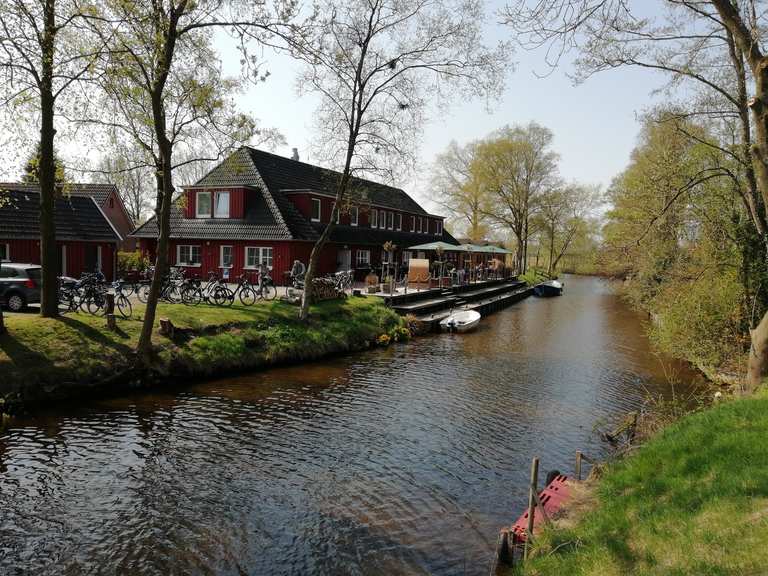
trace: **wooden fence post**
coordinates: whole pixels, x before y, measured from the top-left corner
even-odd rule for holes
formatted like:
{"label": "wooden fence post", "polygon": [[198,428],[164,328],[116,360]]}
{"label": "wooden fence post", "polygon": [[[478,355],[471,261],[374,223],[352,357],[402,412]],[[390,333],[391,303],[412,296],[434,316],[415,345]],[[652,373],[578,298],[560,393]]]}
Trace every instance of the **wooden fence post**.
{"label": "wooden fence post", "polygon": [[105,315],[107,323],[107,328],[112,331],[116,330],[116,324],[114,312],[115,304],[115,295],[111,293],[107,293],[105,296],[106,301],[105,304]]}
{"label": "wooden fence post", "polygon": [[526,538],[524,550],[524,559],[527,560],[532,538],[534,523],[535,512],[537,491],[538,475],[539,459],[535,456],[532,461],[530,480],[529,491],[528,518],[526,533]]}
{"label": "wooden fence post", "polygon": [[576,480],[579,481],[581,480],[582,452],[580,451],[576,451],[576,459],[575,472]]}

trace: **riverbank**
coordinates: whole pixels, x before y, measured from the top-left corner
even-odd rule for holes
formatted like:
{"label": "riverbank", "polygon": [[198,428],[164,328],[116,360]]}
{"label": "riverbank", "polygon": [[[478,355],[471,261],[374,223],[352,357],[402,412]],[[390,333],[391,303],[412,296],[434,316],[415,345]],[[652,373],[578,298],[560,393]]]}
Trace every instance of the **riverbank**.
{"label": "riverbank", "polygon": [[128,389],[158,386],[169,386],[193,379],[257,369],[284,363],[315,360],[326,356],[369,348],[383,334],[393,335],[404,321],[376,298],[349,298],[345,300],[327,301],[313,306],[310,322],[303,323],[298,320],[296,307],[280,301],[262,302],[250,307],[238,305],[226,308],[203,305],[193,307],[159,304],[157,318],[168,318],[176,328],[173,340],[160,334],[158,326],[153,337],[155,353],[152,365],[138,370],[133,353],[141,330],[144,305],[135,306],[133,319],[118,320],[117,331],[107,331],[104,318],[81,313],[68,314],[58,319],[46,319],[33,315],[11,315],[6,320],[7,333],[0,336],[0,395],[9,412],[84,395],[113,395]]}
{"label": "riverbank", "polygon": [[533,559],[519,569],[521,574],[539,575],[580,574],[618,575],[643,574],[760,574],[768,563],[768,549],[764,545],[768,532],[768,446],[764,441],[768,431],[768,394],[762,393],[756,397],[728,401],[689,415],[639,447],[636,452],[608,466],[602,477],[572,508],[568,518],[553,528],[543,531],[535,543]]}

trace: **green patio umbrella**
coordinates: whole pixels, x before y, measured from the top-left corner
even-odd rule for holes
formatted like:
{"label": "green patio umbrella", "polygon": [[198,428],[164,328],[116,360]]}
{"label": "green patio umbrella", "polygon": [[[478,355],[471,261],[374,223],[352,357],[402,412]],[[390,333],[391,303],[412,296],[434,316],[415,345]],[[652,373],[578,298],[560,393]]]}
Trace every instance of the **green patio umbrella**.
{"label": "green patio umbrella", "polygon": [[432,251],[440,249],[444,251],[450,251],[459,252],[464,251],[462,246],[453,245],[446,242],[440,241],[436,241],[434,242],[428,243],[409,247],[408,250],[425,251]]}

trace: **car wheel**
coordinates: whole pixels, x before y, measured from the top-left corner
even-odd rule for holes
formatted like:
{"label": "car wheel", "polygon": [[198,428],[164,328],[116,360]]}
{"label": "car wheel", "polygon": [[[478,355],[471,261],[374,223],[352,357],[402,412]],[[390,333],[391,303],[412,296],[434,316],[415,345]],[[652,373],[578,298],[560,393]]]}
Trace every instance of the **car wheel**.
{"label": "car wheel", "polygon": [[10,294],[12,295],[7,296],[6,301],[7,306],[10,311],[14,312],[18,312],[23,311],[26,307],[26,301],[22,294],[15,293]]}

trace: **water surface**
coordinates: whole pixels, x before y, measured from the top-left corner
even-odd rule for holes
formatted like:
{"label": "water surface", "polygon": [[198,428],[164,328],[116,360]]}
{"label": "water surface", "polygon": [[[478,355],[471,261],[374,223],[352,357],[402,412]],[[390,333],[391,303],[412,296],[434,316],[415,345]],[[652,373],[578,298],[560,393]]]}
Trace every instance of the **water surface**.
{"label": "water surface", "polygon": [[669,393],[666,374],[673,372],[686,381],[690,373],[651,354],[640,319],[599,279],[568,277],[563,298],[529,299],[483,320],[476,334],[426,337],[412,343],[310,365],[284,368],[201,384],[179,392],[144,394],[62,408],[17,421],[0,436],[0,574],[382,574],[486,574],[500,527],[513,521],[524,507],[530,458],[538,454],[544,471],[554,468],[571,472],[575,449],[600,457],[604,450],[593,429],[640,405],[647,394]]}

